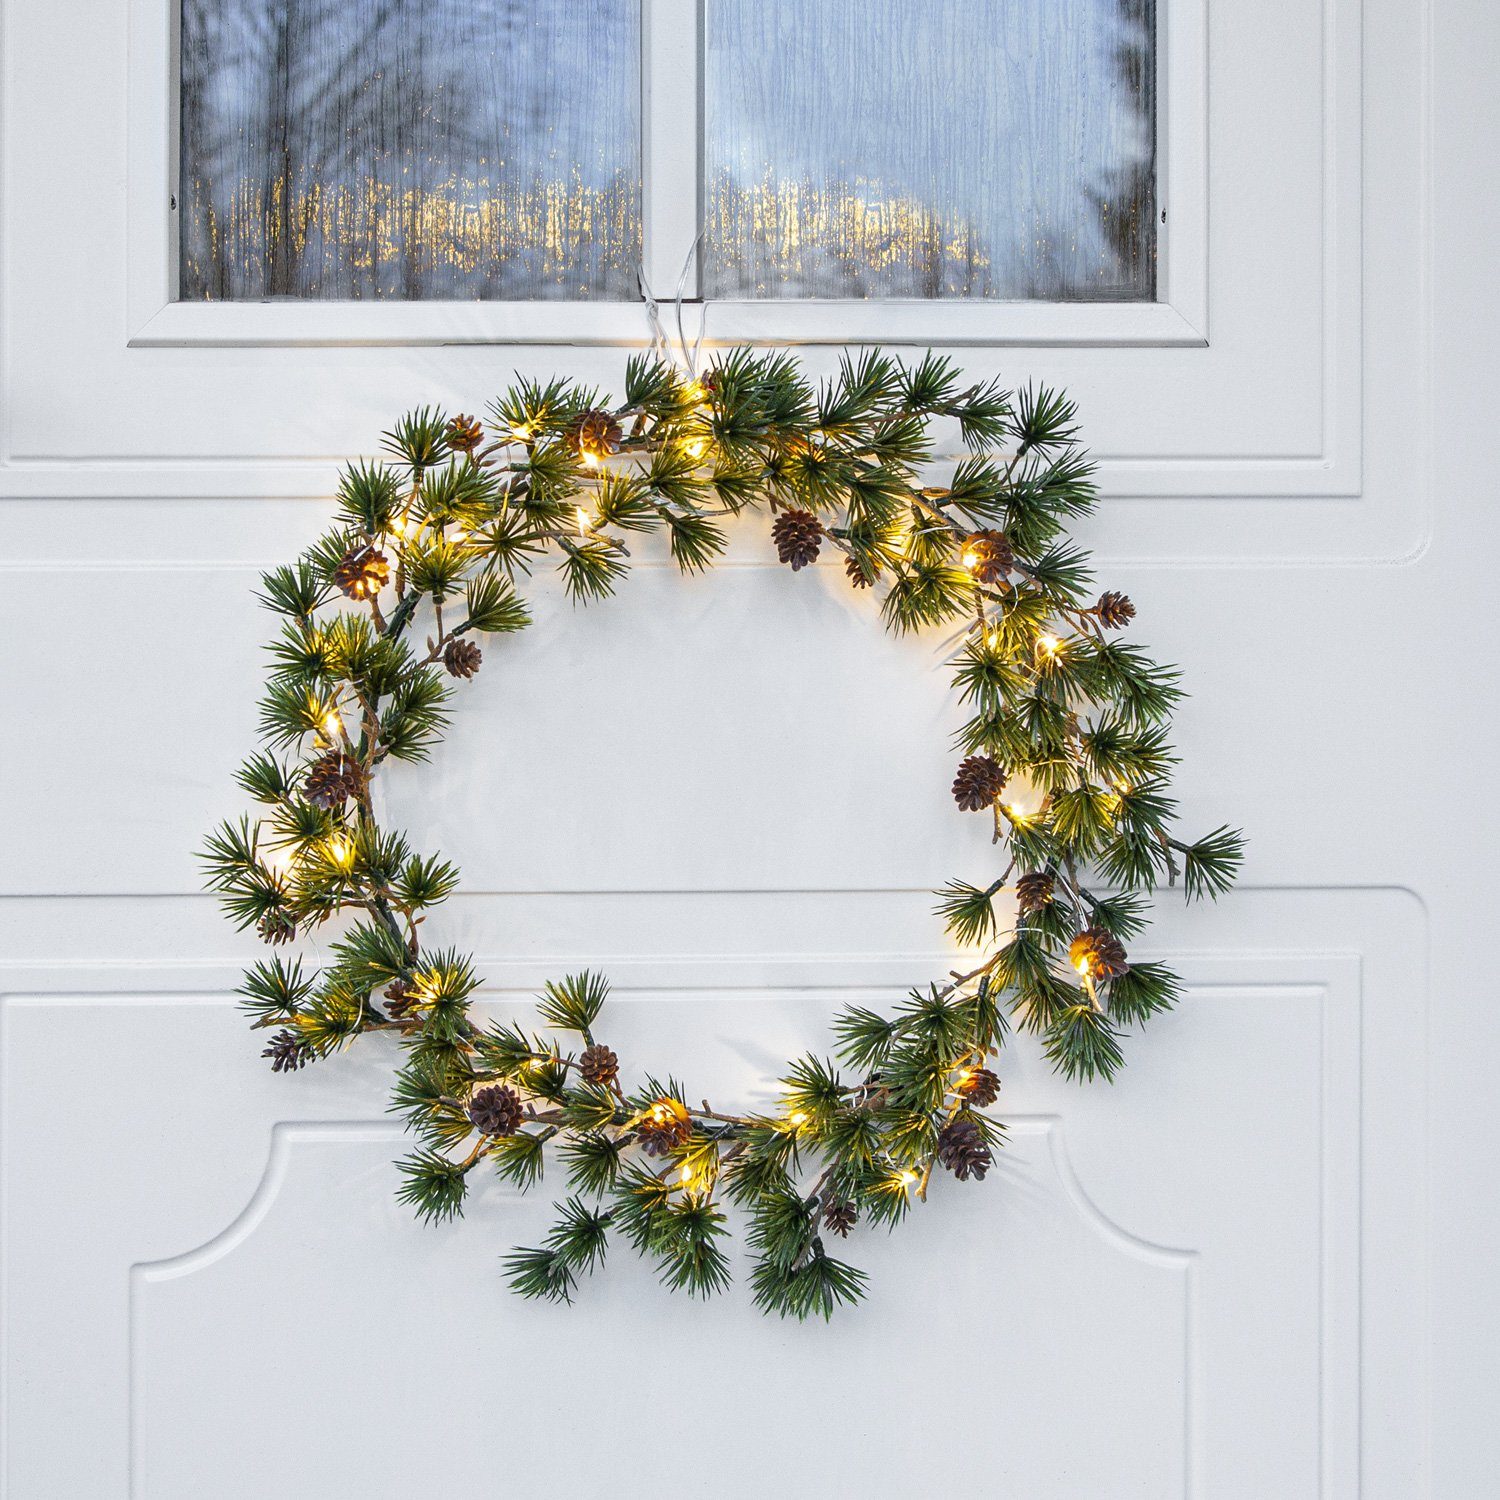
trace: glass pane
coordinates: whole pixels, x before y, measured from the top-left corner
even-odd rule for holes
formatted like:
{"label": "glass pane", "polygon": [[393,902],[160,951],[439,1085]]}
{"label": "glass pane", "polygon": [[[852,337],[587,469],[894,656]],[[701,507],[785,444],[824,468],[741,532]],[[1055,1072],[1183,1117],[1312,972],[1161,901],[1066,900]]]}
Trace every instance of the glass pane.
{"label": "glass pane", "polygon": [[1153,299],[1155,292],[1154,0],[710,0],[706,88],[706,291],[711,297],[978,298],[1058,300]]}
{"label": "glass pane", "polygon": [[180,295],[183,299],[306,298],[460,299],[635,298],[640,257],[639,0],[182,0],[181,52]]}

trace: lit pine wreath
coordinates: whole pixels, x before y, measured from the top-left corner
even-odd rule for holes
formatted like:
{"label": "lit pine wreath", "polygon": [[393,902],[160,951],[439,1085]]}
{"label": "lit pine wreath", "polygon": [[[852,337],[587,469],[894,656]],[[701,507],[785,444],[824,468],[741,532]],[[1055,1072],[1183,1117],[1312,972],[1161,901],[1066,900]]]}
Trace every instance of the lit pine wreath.
{"label": "lit pine wreath", "polygon": [[[1157,884],[1180,879],[1189,899],[1226,890],[1240,861],[1241,836],[1225,827],[1191,844],[1173,837],[1166,724],[1180,695],[1176,676],[1116,637],[1135,612],[1121,593],[1089,594],[1086,557],[1065,539],[1065,525],[1096,504],[1091,465],[1077,443],[1074,406],[1054,391],[965,384],[948,360],[930,356],[912,367],[870,352],[815,390],[790,356],[735,351],[696,379],[651,356],[631,360],[621,408],[564,381],[518,384],[493,406],[491,424],[423,409],[405,418],[384,441],[389,457],[344,472],[338,526],[294,564],[266,574],[261,599],[284,618],[260,715],[264,750],[245,763],[238,781],[264,811],[218,829],[204,853],[211,883],[233,920],[277,945],[344,918],[328,964],[315,974],[277,956],[250,969],[241,991],[274,1068],[290,1072],[368,1032],[392,1033],[404,1051],[392,1099],[422,1144],[402,1164],[401,1198],[427,1219],[460,1213],[472,1173],[483,1167],[527,1189],[552,1155],[570,1185],[545,1244],[509,1258],[511,1282],[521,1294],[567,1300],[616,1234],[659,1265],[666,1285],[708,1295],[730,1281],[725,1202],[745,1216],[758,1306],[802,1318],[860,1297],[866,1277],[827,1248],[862,1222],[894,1227],[938,1170],[983,1179],[1004,1132],[990,1114],[1008,1018],[1041,1036],[1049,1059],[1070,1078],[1110,1077],[1121,1063],[1120,1030],[1174,1004],[1180,984],[1164,965],[1127,958]],[[900,633],[959,622],[953,681],[972,716],[959,732],[953,794],[961,810],[990,817],[1005,861],[992,878],[947,885],[937,906],[955,940],[990,952],[971,972],[914,992],[892,1015],[849,1007],[834,1027],[847,1074],[813,1055],[790,1063],[776,1112],[754,1117],[693,1106],[696,1091],[648,1076],[629,1087],[599,1024],[608,986],[590,972],[549,984],[540,1006],[548,1034],[474,1022],[468,1006],[480,980],[464,954],[426,947],[418,921],[458,887],[458,871],[375,823],[369,787],[383,760],[423,761],[442,737],[452,684],[481,667],[479,637],[519,630],[530,622],[514,580],[551,554],[576,602],[606,597],[627,570],[622,533],[663,530],[682,570],[706,569],[725,546],[724,516],[768,507],[778,557],[796,571],[836,549],[853,588],[881,587],[884,622]],[[925,486],[933,419],[954,421],[969,452],[941,486]]]}

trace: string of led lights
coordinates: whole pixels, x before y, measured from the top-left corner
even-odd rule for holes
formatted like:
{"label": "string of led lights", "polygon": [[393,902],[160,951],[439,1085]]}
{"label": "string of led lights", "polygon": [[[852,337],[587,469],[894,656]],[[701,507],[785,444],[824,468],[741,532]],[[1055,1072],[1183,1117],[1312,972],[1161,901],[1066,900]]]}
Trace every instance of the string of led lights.
{"label": "string of led lights", "polygon": [[[1168,724],[1181,694],[1177,675],[1122,638],[1135,606],[1120,592],[1092,593],[1088,561],[1066,532],[1098,499],[1071,402],[1056,391],[966,382],[950,361],[930,355],[909,365],[872,350],[815,387],[790,355],[736,351],[719,356],[700,377],[656,353],[630,360],[620,405],[564,380],[517,383],[491,406],[488,422],[423,408],[388,433],[381,456],[343,471],[334,527],[295,562],[264,575],[260,598],[280,619],[259,723],[263,744],[238,774],[258,810],[213,832],[204,851],[209,883],[234,921],[279,949],[333,923],[328,960],[318,968],[278,952],[247,971],[242,999],[274,1069],[291,1073],[372,1033],[397,1045],[393,1103],[418,1139],[402,1166],[401,1198],[429,1220],[458,1214],[480,1170],[529,1189],[551,1169],[568,1183],[546,1240],[508,1259],[518,1292],[567,1301],[617,1238],[656,1263],[665,1284],[706,1296],[729,1283],[731,1216],[744,1223],[754,1298],[764,1310],[804,1317],[859,1298],[866,1276],[829,1249],[863,1224],[893,1226],[927,1195],[935,1173],[982,1180],[1003,1142],[997,1063],[1013,1026],[1036,1035],[1052,1064],[1071,1079],[1110,1078],[1122,1062],[1122,1033],[1176,1003],[1181,985],[1168,965],[1129,957],[1158,886],[1179,883],[1190,900],[1226,891],[1241,860],[1242,837],[1227,827],[1190,842],[1176,836]],[[958,629],[949,664],[966,719],[955,735],[957,809],[991,820],[995,869],[936,893],[948,934],[982,961],[912,993],[889,1014],[848,1006],[834,1022],[835,1061],[810,1055],[789,1062],[776,1109],[761,1114],[719,1112],[678,1081],[624,1065],[606,1039],[606,980],[588,971],[547,985],[535,1027],[475,1015],[480,980],[468,955],[428,943],[427,919],[459,886],[458,870],[377,821],[370,788],[386,761],[424,762],[444,736],[455,687],[481,670],[482,645],[531,623],[518,585],[539,566],[554,564],[576,603],[601,601],[626,577],[631,533],[661,533],[682,571],[706,570],[726,547],[730,517],[769,510],[777,558],[795,571],[837,557],[846,586],[869,591],[890,630]],[[940,462],[933,434],[953,428],[966,456]]]}

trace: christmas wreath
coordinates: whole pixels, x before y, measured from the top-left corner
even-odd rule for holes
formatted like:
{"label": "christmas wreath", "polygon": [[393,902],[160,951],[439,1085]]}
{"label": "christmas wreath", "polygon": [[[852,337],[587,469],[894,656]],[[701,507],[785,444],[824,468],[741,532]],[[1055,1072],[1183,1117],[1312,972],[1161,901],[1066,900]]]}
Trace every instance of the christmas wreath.
{"label": "christmas wreath", "polygon": [[[1038,1034],[1052,1064],[1071,1079],[1110,1078],[1122,1062],[1122,1032],[1175,1003],[1180,983],[1166,965],[1129,956],[1158,885],[1179,882],[1188,899],[1224,892],[1239,866],[1242,838],[1228,827],[1191,842],[1175,836],[1168,729],[1179,677],[1121,638],[1135,611],[1121,592],[1092,593],[1086,557],[1065,533],[1098,499],[1071,402],[1052,390],[969,383],[942,357],[909,364],[869,351],[816,388],[789,355],[732,351],[698,376],[653,353],[629,361],[622,406],[564,380],[516,383],[481,420],[424,409],[404,417],[385,438],[383,457],[344,470],[334,528],[295,562],[264,575],[260,598],[281,620],[261,710],[262,749],[238,773],[259,811],[212,833],[203,859],[230,918],[275,946],[338,923],[322,968],[277,954],[247,971],[241,995],[273,1069],[290,1073],[372,1032],[400,1044],[392,1100],[419,1142],[401,1165],[400,1197],[428,1220],[460,1214],[475,1172],[493,1172],[524,1189],[559,1171],[568,1184],[545,1242],[508,1257],[508,1277],[520,1294],[568,1301],[615,1237],[656,1262],[666,1285],[707,1296],[728,1284],[731,1212],[745,1225],[757,1305],[802,1318],[860,1298],[865,1275],[831,1250],[860,1224],[897,1225],[939,1172],[982,1180],[1003,1142],[996,1062],[1012,1024]],[[550,983],[540,998],[541,1029],[479,1021],[469,1008],[481,981],[464,953],[428,945],[425,918],[458,887],[458,870],[376,821],[370,785],[385,761],[425,761],[442,737],[455,684],[476,675],[489,639],[528,626],[518,579],[553,561],[576,603],[607,597],[627,572],[627,534],[662,531],[681,570],[707,569],[726,544],[726,518],[769,509],[777,557],[795,571],[836,552],[849,587],[878,595],[885,625],[899,633],[956,626],[952,680],[969,717],[957,733],[952,795],[960,813],[992,821],[996,867],[937,893],[948,933],[983,962],[911,993],[891,1014],[850,1006],[835,1021],[835,1062],[811,1055],[789,1063],[775,1111],[721,1113],[680,1082],[625,1068],[608,1041],[605,979],[588,971]],[[967,454],[932,484],[934,428],[955,427]]]}

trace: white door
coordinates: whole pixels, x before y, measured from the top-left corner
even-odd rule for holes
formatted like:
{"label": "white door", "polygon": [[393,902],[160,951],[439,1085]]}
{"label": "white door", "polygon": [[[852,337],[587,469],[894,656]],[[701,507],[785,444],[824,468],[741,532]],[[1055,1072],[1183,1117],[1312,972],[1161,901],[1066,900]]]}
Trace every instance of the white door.
{"label": "white door", "polygon": [[[539,119],[586,137],[590,226],[489,284],[455,251],[437,288],[357,254],[307,268],[343,230],[318,211],[268,249],[264,217],[208,223],[203,174],[227,158],[248,194],[270,112],[306,122],[321,106],[293,47],[250,66],[231,29],[288,42],[285,4],[5,0],[0,558],[0,1046],[3,1050],[3,1486],[12,1500],[528,1493],[629,1496],[992,1495],[1024,1500],[1408,1500],[1497,1494],[1492,913],[1480,851],[1493,841],[1495,299],[1498,9],[1475,0],[1161,0],[1145,46],[1155,77],[1152,279],[1132,261],[1098,294],[1099,233],[1030,259],[949,243],[931,283],[878,281],[870,238],[845,246],[861,297],[799,302],[830,260],[779,261],[725,181],[776,150],[810,220],[836,215],[830,161],[775,115],[779,87],[815,142],[859,122],[874,154],[945,92],[919,27],[982,27],[1006,68],[956,78],[966,137],[1029,124],[1003,170],[931,178],[1028,242],[1040,213],[1084,212],[1062,169],[1126,127],[1095,115],[1101,39],[1136,43],[1150,5],[1067,4],[743,6],[671,2],[562,6],[395,6],[399,59],[476,57],[499,79],[538,76]],[[291,1077],[269,1072],[231,994],[255,947],[220,920],[191,856],[205,829],[237,809],[232,772],[252,744],[266,625],[250,590],[325,525],[334,470],[411,405],[479,410],[513,375],[568,373],[615,387],[646,320],[623,269],[638,242],[657,293],[669,295],[704,209],[741,256],[701,263],[712,337],[799,340],[815,373],[833,369],[840,339],[941,345],[978,376],[1062,383],[1079,401],[1107,500],[1083,538],[1140,608],[1136,636],[1186,671],[1181,787],[1189,826],[1242,823],[1251,841],[1244,885],[1214,909],[1162,906],[1151,942],[1183,970],[1188,998],[1138,1039],[1115,1086],[1065,1084],[1023,1037],[1005,1061],[1010,1147],[982,1190],[943,1193],[901,1233],[861,1244],[871,1295],[829,1326],[762,1319],[741,1285],[706,1306],[672,1297],[623,1255],[568,1309],[521,1302],[505,1290],[499,1256],[543,1232],[550,1201],[486,1190],[459,1225],[421,1227],[393,1199],[400,1130],[385,1113],[388,1058],[364,1047]],[[541,627],[493,654],[432,771],[388,794],[416,841],[460,863],[463,894],[433,918],[474,955],[500,1014],[561,973],[592,964],[617,986],[620,1039],[718,1095],[752,1100],[848,999],[888,1002],[953,965],[927,894],[978,848],[933,775],[952,716],[934,640],[892,641],[864,605],[775,565],[761,522],[744,522],[727,566],[690,582],[648,557],[612,603],[574,612],[545,579],[532,592]],[[530,200],[495,193],[442,207],[460,246],[516,232]],[[409,184],[369,178],[347,217],[410,211]],[[972,301],[931,295],[987,258],[996,279]],[[915,189],[884,207],[914,235],[935,205]],[[333,145],[320,170],[367,170]]]}

